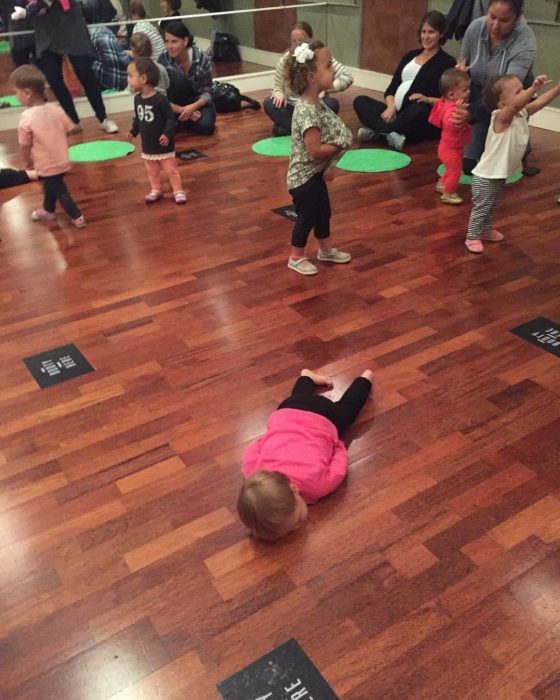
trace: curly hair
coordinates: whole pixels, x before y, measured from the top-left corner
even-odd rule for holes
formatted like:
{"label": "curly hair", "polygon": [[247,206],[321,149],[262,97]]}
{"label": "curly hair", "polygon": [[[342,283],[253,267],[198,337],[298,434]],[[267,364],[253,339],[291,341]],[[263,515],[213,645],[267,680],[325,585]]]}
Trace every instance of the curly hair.
{"label": "curly hair", "polygon": [[490,80],[485,84],[483,90],[483,99],[491,111],[496,110],[500,101],[504,85],[511,80],[518,77],[514,75],[507,74]]}
{"label": "curly hair", "polygon": [[285,65],[284,74],[285,80],[293,94],[300,95],[308,88],[309,82],[309,75],[315,71],[317,55],[316,50],[326,47],[321,41],[317,40],[311,43],[309,47],[314,53],[313,58],[302,63],[298,62],[295,57],[293,51],[290,51],[287,57]]}
{"label": "curly hair", "polygon": [[238,497],[237,508],[240,519],[255,536],[261,539],[272,541],[277,540],[282,534],[282,526],[295,511],[297,502],[289,480],[286,476],[278,472],[257,471],[245,480]]}

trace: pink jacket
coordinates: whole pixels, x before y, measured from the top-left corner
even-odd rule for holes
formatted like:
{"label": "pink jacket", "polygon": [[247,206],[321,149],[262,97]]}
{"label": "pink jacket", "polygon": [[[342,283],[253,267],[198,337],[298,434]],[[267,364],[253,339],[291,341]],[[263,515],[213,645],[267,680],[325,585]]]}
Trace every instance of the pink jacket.
{"label": "pink jacket", "polygon": [[471,140],[471,126],[467,124],[459,127],[452,122],[452,118],[455,112],[456,106],[454,102],[447,102],[444,98],[440,98],[433,107],[429,116],[429,122],[442,130],[441,140],[440,142],[442,146],[453,149],[463,149],[465,145],[469,144]]}
{"label": "pink jacket", "polygon": [[260,470],[280,472],[299,487],[301,495],[306,503],[311,504],[335,490],[342,482],[347,474],[348,460],[348,453],[342,441],[338,439],[337,429],[327,418],[308,411],[286,408],[275,411],[268,420],[266,433],[248,447],[243,456],[242,463],[242,474],[247,477]]}

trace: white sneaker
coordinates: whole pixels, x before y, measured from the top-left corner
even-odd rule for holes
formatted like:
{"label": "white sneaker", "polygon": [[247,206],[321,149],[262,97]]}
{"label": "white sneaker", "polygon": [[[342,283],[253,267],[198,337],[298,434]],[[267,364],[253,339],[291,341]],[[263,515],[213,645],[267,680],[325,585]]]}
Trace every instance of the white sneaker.
{"label": "white sneaker", "polygon": [[67,133],[70,135],[75,135],[82,132],[83,130],[81,123],[75,123],[74,127]]}
{"label": "white sneaker", "polygon": [[388,144],[397,151],[402,152],[403,149],[406,142],[406,137],[398,132],[391,132],[385,136]]}
{"label": "white sneaker", "polygon": [[119,131],[119,128],[115,122],[108,118],[106,118],[101,124],[101,129],[110,134],[115,133]]}
{"label": "white sneaker", "polygon": [[351,255],[348,253],[339,250],[333,247],[330,251],[324,251],[320,249],[317,254],[317,259],[321,261],[325,261],[337,263],[342,264],[349,262],[351,259]]}

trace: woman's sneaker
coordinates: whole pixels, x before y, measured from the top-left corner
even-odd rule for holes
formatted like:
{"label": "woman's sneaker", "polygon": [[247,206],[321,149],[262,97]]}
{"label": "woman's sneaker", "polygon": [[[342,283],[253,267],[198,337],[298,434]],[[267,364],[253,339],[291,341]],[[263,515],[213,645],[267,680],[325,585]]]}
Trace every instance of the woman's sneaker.
{"label": "woman's sneaker", "polygon": [[391,132],[386,135],[387,144],[397,151],[402,152],[406,142],[406,137],[398,132]]}
{"label": "woman's sneaker", "polygon": [[455,205],[459,205],[463,203],[463,199],[456,193],[446,193],[444,192],[441,196],[441,202],[446,204]]}
{"label": "woman's sneaker", "polygon": [[340,251],[336,248],[331,248],[331,251],[324,251],[320,249],[317,255],[317,259],[321,261],[325,261],[337,263],[341,264],[350,262],[351,258],[351,254],[344,252]]}
{"label": "woman's sneaker", "polygon": [[381,139],[382,135],[374,130],[366,127],[361,127],[363,128],[359,128],[357,136],[360,143],[367,143],[375,141]]}
{"label": "woman's sneaker", "polygon": [[119,131],[119,126],[112,120],[106,117],[101,124],[101,129],[109,134],[116,133]]}
{"label": "woman's sneaker", "polygon": [[56,214],[52,212],[49,212],[43,209],[39,209],[32,212],[31,217],[32,221],[51,221],[56,219]]}

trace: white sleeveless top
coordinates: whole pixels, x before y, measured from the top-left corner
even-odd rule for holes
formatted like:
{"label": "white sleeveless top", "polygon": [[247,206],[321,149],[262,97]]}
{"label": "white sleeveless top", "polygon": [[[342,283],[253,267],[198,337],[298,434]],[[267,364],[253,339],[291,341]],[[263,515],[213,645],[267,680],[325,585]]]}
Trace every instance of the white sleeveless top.
{"label": "white sleeveless top", "polygon": [[401,109],[405,97],[422,66],[419,65],[414,58],[403,68],[401,77],[402,81],[397,90],[394,97],[397,111]]}
{"label": "white sleeveless top", "polygon": [[498,110],[492,112],[491,121],[487,134],[484,152],[479,162],[472,172],[476,175],[488,179],[506,179],[516,173],[521,167],[522,159],[528,144],[529,138],[528,111],[524,109],[515,116],[509,128],[504,133],[494,133],[494,123]]}

